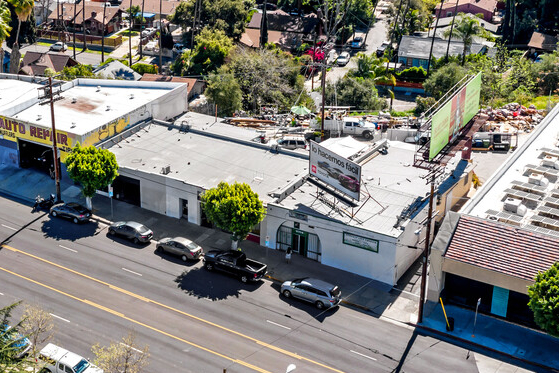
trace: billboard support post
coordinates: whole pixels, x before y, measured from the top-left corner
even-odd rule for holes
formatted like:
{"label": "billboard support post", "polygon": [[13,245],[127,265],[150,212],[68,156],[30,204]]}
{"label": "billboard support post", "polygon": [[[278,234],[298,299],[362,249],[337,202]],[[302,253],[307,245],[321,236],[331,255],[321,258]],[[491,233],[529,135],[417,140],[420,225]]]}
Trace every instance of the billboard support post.
{"label": "billboard support post", "polygon": [[426,235],[423,256],[422,270],[421,281],[421,288],[419,304],[418,315],[418,323],[422,323],[424,306],[425,302],[426,285],[427,281],[427,268],[428,264],[429,252],[431,229],[431,225],[433,205],[434,190],[435,182],[435,178],[436,174],[432,173],[431,177],[430,188],[429,204]]}

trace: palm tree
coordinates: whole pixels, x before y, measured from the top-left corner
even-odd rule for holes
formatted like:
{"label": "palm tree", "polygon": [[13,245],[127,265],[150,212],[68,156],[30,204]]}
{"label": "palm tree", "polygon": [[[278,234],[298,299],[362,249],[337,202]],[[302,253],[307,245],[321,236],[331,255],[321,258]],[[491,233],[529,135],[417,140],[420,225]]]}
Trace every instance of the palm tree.
{"label": "palm tree", "polygon": [[452,30],[452,34],[450,34],[450,31],[445,32],[445,37],[453,37],[457,38],[462,39],[464,46],[462,60],[462,65],[464,65],[467,53],[468,53],[473,42],[473,36],[485,36],[486,32],[480,25],[479,21],[474,17],[467,15],[463,13],[459,13],[460,19],[456,24]]}
{"label": "palm tree", "polygon": [[3,73],[4,51],[1,45],[9,36],[12,28],[9,24],[11,20],[11,14],[6,2],[1,0],[0,1],[0,73]]}
{"label": "palm tree", "polygon": [[8,0],[13,7],[18,19],[18,28],[16,34],[15,41],[12,50],[10,61],[10,72],[16,74],[19,72],[19,67],[20,59],[21,55],[19,51],[19,35],[21,27],[21,23],[27,21],[33,11],[34,7],[34,0]]}

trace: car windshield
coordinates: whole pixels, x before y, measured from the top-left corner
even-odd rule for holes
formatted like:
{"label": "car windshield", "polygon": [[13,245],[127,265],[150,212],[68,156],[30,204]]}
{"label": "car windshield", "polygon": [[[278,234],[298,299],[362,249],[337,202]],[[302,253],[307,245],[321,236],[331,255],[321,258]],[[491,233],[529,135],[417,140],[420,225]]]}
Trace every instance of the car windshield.
{"label": "car windshield", "polygon": [[74,372],[79,373],[81,373],[86,370],[88,366],[89,368],[90,363],[87,360],[83,359],[80,362],[73,367]]}
{"label": "car windshield", "polygon": [[198,249],[198,245],[192,242],[186,245],[186,247],[190,250],[196,250]]}
{"label": "car windshield", "polygon": [[341,293],[340,289],[336,286],[330,290],[331,295],[335,297],[338,297]]}
{"label": "car windshield", "polygon": [[149,229],[143,225],[142,225],[137,228],[137,229],[139,233],[143,234],[149,232]]}

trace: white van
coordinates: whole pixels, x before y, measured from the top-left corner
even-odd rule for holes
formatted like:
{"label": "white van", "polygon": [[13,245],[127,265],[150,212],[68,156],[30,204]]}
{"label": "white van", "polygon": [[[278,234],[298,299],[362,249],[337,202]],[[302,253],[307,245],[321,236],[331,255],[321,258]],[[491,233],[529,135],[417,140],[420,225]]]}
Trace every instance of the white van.
{"label": "white van", "polygon": [[278,146],[282,148],[291,150],[300,149],[306,149],[307,147],[307,143],[304,138],[296,137],[285,137],[275,141],[275,142]]}

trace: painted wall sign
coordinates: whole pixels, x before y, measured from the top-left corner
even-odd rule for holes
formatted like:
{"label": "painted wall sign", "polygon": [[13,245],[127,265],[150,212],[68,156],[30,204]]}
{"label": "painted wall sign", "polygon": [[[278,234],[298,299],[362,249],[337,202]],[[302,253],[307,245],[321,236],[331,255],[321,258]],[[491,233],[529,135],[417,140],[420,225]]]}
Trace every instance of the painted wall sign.
{"label": "painted wall sign", "polygon": [[343,232],[343,243],[353,246],[378,253],[379,247],[378,249],[379,241],[372,239],[360,236],[345,232]]}
{"label": "painted wall sign", "polygon": [[508,305],[509,294],[509,290],[495,286],[494,285],[493,291],[491,307],[491,313],[502,317],[506,317]]}

